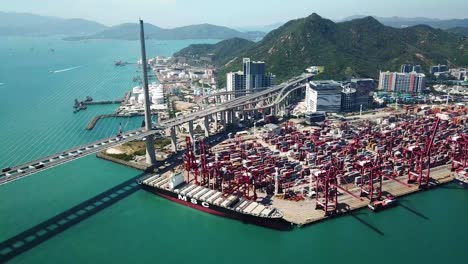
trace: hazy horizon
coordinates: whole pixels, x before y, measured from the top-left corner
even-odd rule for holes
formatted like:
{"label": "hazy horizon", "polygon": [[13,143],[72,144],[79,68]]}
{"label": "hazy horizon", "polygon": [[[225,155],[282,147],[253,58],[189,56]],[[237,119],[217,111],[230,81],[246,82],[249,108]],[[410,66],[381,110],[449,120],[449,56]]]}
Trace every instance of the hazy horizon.
{"label": "hazy horizon", "polygon": [[333,1],[326,3],[316,0],[294,0],[294,4],[284,5],[284,1],[274,0],[266,1],[262,0],[256,1],[239,0],[229,3],[213,0],[200,0],[196,1],[182,0],[102,0],[98,1],[90,0],[46,0],[38,2],[33,0],[18,0],[3,3],[0,11],[7,12],[24,13],[65,18],[80,18],[95,21],[110,26],[130,22],[136,22],[140,17],[149,23],[166,28],[170,28],[187,25],[208,23],[236,28],[264,26],[284,22],[317,13],[323,17],[330,19],[337,20],[356,15],[366,15],[382,17],[423,17],[439,19],[460,19],[467,18],[468,1],[446,0],[442,6],[440,1],[432,0],[415,0],[410,2],[399,0],[391,2],[379,0],[351,0]]}

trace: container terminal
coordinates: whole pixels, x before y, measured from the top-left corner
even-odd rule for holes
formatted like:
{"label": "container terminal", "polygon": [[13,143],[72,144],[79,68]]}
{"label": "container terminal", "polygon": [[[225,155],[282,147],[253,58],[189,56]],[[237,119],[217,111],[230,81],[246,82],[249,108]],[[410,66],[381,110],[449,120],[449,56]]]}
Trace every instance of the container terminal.
{"label": "container terminal", "polygon": [[[463,106],[431,107],[406,107],[404,111],[384,112],[377,116],[347,120],[329,118],[317,126],[306,126],[288,121],[278,125],[268,124],[262,129],[231,134],[230,138],[214,146],[209,146],[203,138],[192,140],[187,136],[183,164],[177,170],[161,175],[152,175],[139,182],[145,189],[169,199],[203,211],[270,227],[265,221],[259,223],[258,218],[265,218],[264,213],[276,212],[276,217],[298,226],[309,224],[364,207],[377,211],[397,205],[397,197],[424,190],[458,179],[466,179],[468,136],[468,108]],[[236,214],[219,213],[220,209],[204,210],[213,206],[220,207],[222,211],[232,211]],[[238,214],[258,219],[246,219]]]}

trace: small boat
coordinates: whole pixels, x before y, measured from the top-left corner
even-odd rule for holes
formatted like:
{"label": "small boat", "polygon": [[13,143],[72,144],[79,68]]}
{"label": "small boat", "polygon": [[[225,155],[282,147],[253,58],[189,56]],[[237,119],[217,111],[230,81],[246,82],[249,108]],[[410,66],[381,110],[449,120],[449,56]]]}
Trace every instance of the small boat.
{"label": "small boat", "polygon": [[115,61],[114,64],[116,66],[124,66],[128,64],[127,62],[123,61]]}
{"label": "small boat", "polygon": [[372,202],[368,204],[368,208],[371,210],[376,212],[377,211],[383,210],[394,206],[397,204],[397,198],[391,195],[388,195],[387,197],[382,200],[377,200]]}

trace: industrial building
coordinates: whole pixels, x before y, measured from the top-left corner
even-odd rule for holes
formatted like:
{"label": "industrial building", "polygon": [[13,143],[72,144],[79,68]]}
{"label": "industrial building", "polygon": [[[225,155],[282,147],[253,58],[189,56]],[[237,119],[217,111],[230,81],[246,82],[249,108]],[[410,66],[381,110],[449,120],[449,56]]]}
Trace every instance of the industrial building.
{"label": "industrial building", "polygon": [[424,74],[413,72],[409,73],[387,72],[380,72],[379,85],[378,89],[382,91],[390,92],[403,93],[422,93],[425,89],[426,77]]}
{"label": "industrial building", "polygon": [[256,91],[276,85],[275,84],[275,76],[270,73],[266,73],[266,66],[265,62],[257,61],[252,61],[248,58],[243,58],[243,71],[235,72],[231,72],[227,74],[227,80],[226,87],[228,92],[241,91],[235,95],[229,97],[229,99],[245,95],[246,91],[252,92],[254,90]]}
{"label": "industrial building", "polygon": [[340,83],[333,81],[312,81],[306,85],[306,103],[308,112],[325,112],[336,113],[341,111],[341,97],[342,87]]}
{"label": "industrial building", "polygon": [[325,121],[326,119],[326,113],[322,112],[317,112],[311,113],[313,112],[307,112],[305,115],[305,120],[306,124],[311,125],[315,123],[320,123]]}

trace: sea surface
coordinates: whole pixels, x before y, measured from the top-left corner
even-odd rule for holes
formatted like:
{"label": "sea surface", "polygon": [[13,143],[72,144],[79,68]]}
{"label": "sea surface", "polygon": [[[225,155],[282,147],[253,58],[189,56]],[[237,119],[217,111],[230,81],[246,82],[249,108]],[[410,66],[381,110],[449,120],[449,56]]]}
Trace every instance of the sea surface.
{"label": "sea surface", "polygon": [[[43,243],[13,259],[12,263],[260,263],[468,263],[468,191],[450,183],[435,190],[406,197],[401,200],[401,206],[379,213],[362,210],[350,215],[288,232],[280,232],[210,215],[173,203],[143,191],[138,191]],[[93,131],[85,131],[85,126],[94,115],[113,112],[117,106],[91,106],[85,111],[73,114],[72,109],[74,98],[81,99],[90,96],[97,100],[117,99],[134,86],[132,78],[138,74],[136,65],[114,68],[113,61],[118,60],[136,62],[139,57],[139,43],[134,41],[112,41],[108,40],[68,42],[55,38],[0,38],[0,168],[24,162],[94,140],[116,134],[120,122],[126,130],[140,126],[141,118],[104,119]],[[0,242],[117,185],[141,173],[137,171],[89,156],[0,187]],[[192,43],[212,43],[216,40],[181,41],[147,41],[148,56],[169,55]]]}

